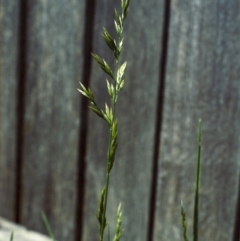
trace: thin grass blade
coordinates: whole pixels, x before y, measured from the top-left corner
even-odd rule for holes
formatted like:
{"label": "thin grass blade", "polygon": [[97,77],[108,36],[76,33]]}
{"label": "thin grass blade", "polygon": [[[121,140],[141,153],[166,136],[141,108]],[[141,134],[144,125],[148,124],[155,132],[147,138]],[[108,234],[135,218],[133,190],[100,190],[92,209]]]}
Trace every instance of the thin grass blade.
{"label": "thin grass blade", "polygon": [[46,228],[48,232],[48,234],[52,241],[55,241],[56,240],[50,225],[48,220],[44,212],[41,212],[41,215]]}
{"label": "thin grass blade", "polygon": [[187,232],[186,217],[186,213],[183,206],[182,201],[181,204],[181,219],[182,223],[183,237],[184,241],[188,241]]}
{"label": "thin grass blade", "polygon": [[198,225],[199,201],[199,193],[200,179],[200,175],[201,157],[201,149],[202,135],[201,124],[201,120],[199,120],[198,127],[198,144],[197,159],[196,172],[195,189],[195,193],[194,208],[194,212],[193,229],[193,241],[198,241]]}
{"label": "thin grass blade", "polygon": [[14,236],[14,232],[11,232],[10,241],[13,241]]}

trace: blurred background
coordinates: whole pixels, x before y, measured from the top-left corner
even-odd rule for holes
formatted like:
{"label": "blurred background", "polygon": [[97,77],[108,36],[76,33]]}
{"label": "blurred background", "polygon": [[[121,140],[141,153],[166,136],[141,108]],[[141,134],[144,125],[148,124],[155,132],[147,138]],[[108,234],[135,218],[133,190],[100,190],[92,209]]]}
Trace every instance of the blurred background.
{"label": "blurred background", "polygon": [[[122,240],[177,240],[182,240],[180,205],[182,199],[186,211],[189,236],[192,236],[192,225],[198,120],[202,119],[203,135],[199,227],[199,240],[226,241],[239,241],[240,223],[239,196],[240,152],[240,0],[131,0],[129,14],[125,22],[123,51],[121,61],[128,61],[125,77],[125,86],[118,97],[117,114],[119,122],[119,145],[115,165],[112,172],[107,215],[113,237],[118,204],[122,202],[124,234]],[[96,100],[102,108],[109,99],[106,88],[106,77],[92,59],[90,52],[98,54],[113,67],[114,59],[101,37],[103,25],[115,37],[114,22],[114,8],[120,9],[120,0],[2,0],[0,4],[1,53],[0,62],[0,215],[34,230],[47,233],[41,218],[41,210],[45,212],[58,240],[77,241],[98,240],[98,224],[95,216],[100,193],[104,184],[108,135],[108,128],[104,122],[88,110],[88,102],[77,91],[80,81],[93,90]]]}

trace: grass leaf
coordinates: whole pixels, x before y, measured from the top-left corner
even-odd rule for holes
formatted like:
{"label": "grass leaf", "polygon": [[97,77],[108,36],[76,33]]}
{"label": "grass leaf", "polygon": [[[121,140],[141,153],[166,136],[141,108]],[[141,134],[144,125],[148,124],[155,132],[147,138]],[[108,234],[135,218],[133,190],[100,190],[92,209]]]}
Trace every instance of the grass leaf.
{"label": "grass leaf", "polygon": [[197,159],[196,172],[195,189],[195,196],[194,205],[193,230],[193,241],[198,241],[198,217],[199,209],[198,211],[199,201],[199,192],[200,178],[200,174],[201,156],[201,149],[202,135],[201,124],[201,120],[199,120],[198,129],[198,144]]}
{"label": "grass leaf", "polygon": [[187,232],[186,217],[186,213],[183,206],[182,201],[181,204],[181,217],[182,225],[183,235],[184,241],[188,241]]}
{"label": "grass leaf", "polygon": [[14,236],[14,232],[11,232],[10,241],[13,241]]}
{"label": "grass leaf", "polygon": [[56,240],[50,225],[48,220],[44,212],[42,210],[41,214],[43,221],[48,232],[48,234],[52,241],[55,241]]}

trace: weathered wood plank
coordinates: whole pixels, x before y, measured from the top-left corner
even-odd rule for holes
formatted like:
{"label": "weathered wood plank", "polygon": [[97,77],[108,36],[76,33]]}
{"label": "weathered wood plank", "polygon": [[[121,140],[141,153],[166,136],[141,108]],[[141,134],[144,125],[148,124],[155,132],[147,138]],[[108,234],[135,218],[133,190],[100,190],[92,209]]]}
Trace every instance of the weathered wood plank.
{"label": "weathered wood plank", "polygon": [[27,66],[25,99],[26,107],[24,118],[23,163],[21,213],[20,217],[23,224],[32,229],[45,232],[45,228],[40,215],[40,210],[44,210],[58,240],[74,240],[76,205],[78,158],[79,115],[79,95],[77,91],[78,83],[82,74],[82,48],[84,13],[84,0],[72,0],[46,1],[38,0],[28,2],[27,47]]}
{"label": "weathered wood plank", "polygon": [[[150,187],[155,119],[159,73],[159,63],[161,40],[163,9],[163,1],[158,1],[152,0],[147,2],[140,0],[130,2],[130,11],[125,24],[125,49],[122,59],[128,61],[125,80],[126,84],[119,97],[117,105],[117,113],[119,121],[119,148],[117,155],[115,166],[112,171],[112,175],[109,194],[109,208],[107,215],[109,220],[112,236],[115,229],[116,211],[118,204],[121,202],[123,206],[123,214],[124,240],[144,240],[147,235],[148,211]],[[108,135],[108,131],[105,123],[92,113],[90,113],[88,145],[87,154],[87,165],[86,190],[84,222],[84,240],[88,240],[90,236],[94,240],[98,240],[98,225],[95,215],[100,192],[104,184]],[[103,1],[96,1],[95,35],[94,38],[94,53],[98,54],[110,63],[114,62],[110,52],[101,38],[101,33],[103,25],[109,30],[111,34],[115,33],[113,25],[114,13],[113,9],[119,5],[120,1]],[[105,78],[106,77],[94,62],[92,71],[91,86],[95,95],[97,100],[101,103],[101,107],[104,108],[104,103],[108,101]]]}
{"label": "weathered wood plank", "polygon": [[17,110],[16,108],[17,104],[17,83],[18,49],[19,15],[19,1],[0,1],[1,42],[0,51],[1,49],[0,58],[1,59],[0,66],[1,71],[0,82],[0,123],[0,196],[0,214],[5,217],[12,220],[15,218],[15,171],[16,149],[16,130],[17,120],[16,116]]}
{"label": "weathered wood plank", "polygon": [[180,225],[180,203],[182,199],[187,210],[187,218],[189,226],[189,233],[191,237],[192,221],[194,181],[195,171],[197,127],[198,118],[203,119],[203,141],[202,174],[200,197],[200,227],[199,234],[201,240],[231,240],[233,233],[240,163],[240,140],[239,136],[240,130],[239,124],[240,116],[240,83],[239,78],[240,48],[239,44],[240,32],[240,2],[233,0],[212,1],[186,0],[180,1],[172,0],[171,5],[170,34],[166,81],[165,103],[163,129],[160,148],[161,152],[158,182],[159,182],[155,227],[155,240],[182,240]]}
{"label": "weathered wood plank", "polygon": [[0,219],[0,240],[2,241],[6,241],[10,240],[10,238],[13,231],[13,240],[20,241],[33,241],[31,240],[38,241],[50,241],[51,239],[46,236],[39,233],[28,230],[23,226],[17,225],[5,219],[1,218]]}

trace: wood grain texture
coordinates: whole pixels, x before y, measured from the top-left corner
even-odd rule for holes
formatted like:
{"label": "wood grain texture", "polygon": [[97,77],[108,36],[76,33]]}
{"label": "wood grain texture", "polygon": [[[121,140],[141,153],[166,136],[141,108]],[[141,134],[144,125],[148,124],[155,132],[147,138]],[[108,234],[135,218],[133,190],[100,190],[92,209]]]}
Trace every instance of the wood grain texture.
{"label": "wood grain texture", "polygon": [[15,218],[15,172],[16,150],[16,126],[17,120],[16,116],[17,110],[16,111],[17,101],[17,76],[18,54],[19,11],[19,1],[0,1],[0,21],[1,28],[0,67],[1,70],[0,75],[0,138],[0,208],[0,214],[5,217],[12,220]]}
{"label": "wood grain texture", "polygon": [[82,73],[82,46],[84,19],[84,1],[77,1],[73,0],[47,1],[38,0],[28,2],[27,25],[27,66],[25,100],[26,106],[24,117],[23,164],[22,179],[21,222],[27,227],[39,231],[46,231],[39,211],[43,210],[46,214],[58,240],[74,240],[76,205],[78,158],[78,148],[80,99],[77,90]]}
{"label": "wood grain texture", "polygon": [[160,149],[161,153],[158,181],[158,196],[155,225],[155,240],[182,240],[180,217],[180,203],[182,199],[187,211],[188,232],[190,237],[192,236],[192,220],[194,183],[196,154],[197,126],[198,119],[201,118],[203,123],[203,137],[202,174],[200,196],[200,222],[199,239],[204,240],[231,240],[233,233],[240,163],[240,140],[239,136],[240,130],[239,126],[240,118],[240,85],[239,76],[240,48],[239,44],[240,30],[240,2],[235,0],[207,1],[171,0],[170,33],[166,79],[164,118]]}
{"label": "wood grain texture", "polygon": [[[162,1],[151,0],[146,5],[145,1],[131,1],[129,13],[125,25],[125,44],[123,52],[122,61],[128,61],[125,79],[126,84],[119,96],[117,106],[117,114],[119,122],[119,144],[116,161],[111,175],[107,216],[110,223],[111,233],[112,237],[115,231],[116,209],[121,201],[123,208],[123,221],[124,233],[123,240],[145,240],[147,235],[148,211],[151,175],[155,120],[159,74],[159,59],[161,51],[160,47],[162,28],[163,6]],[[100,192],[104,184],[105,174],[107,144],[108,142],[108,129],[105,123],[94,114],[90,113],[88,145],[87,153],[86,194],[84,212],[84,233],[83,240],[89,240],[89,236],[93,240],[98,240],[98,224],[95,215],[99,198]],[[113,36],[115,32],[113,24],[114,14],[114,8],[119,6],[120,0],[112,1],[102,0],[96,2],[95,32],[94,41],[94,53],[97,53],[113,66],[114,60],[109,49],[105,45],[101,37],[102,27],[106,27]],[[104,103],[109,101],[106,88],[106,77],[94,62],[92,71],[91,86],[98,102],[103,109]]]}

